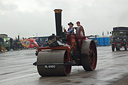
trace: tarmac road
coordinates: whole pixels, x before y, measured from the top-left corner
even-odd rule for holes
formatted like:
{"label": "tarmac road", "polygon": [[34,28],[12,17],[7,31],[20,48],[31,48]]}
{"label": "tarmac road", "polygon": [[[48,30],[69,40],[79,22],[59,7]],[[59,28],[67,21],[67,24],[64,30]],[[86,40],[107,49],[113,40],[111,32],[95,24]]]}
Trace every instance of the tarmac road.
{"label": "tarmac road", "polygon": [[84,71],[82,67],[80,66],[74,66],[72,69],[71,75],[69,76],[48,77],[40,77],[40,76],[37,71],[36,66],[31,65],[36,61],[35,50],[30,49],[26,50],[16,51],[12,51],[0,54],[0,85],[128,85],[128,51],[123,51],[113,52],[112,53],[110,45],[106,47],[98,47],[98,62],[97,67],[95,71],[88,72]]}

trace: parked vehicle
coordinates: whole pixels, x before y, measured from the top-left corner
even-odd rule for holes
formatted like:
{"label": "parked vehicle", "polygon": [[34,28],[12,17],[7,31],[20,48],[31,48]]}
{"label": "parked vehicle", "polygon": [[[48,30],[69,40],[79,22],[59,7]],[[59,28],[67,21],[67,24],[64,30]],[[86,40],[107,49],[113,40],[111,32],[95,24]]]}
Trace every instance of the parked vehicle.
{"label": "parked vehicle", "polygon": [[112,51],[115,51],[115,47],[117,52],[118,50],[119,52],[120,48],[125,48],[123,49],[127,50],[128,44],[128,27],[114,27],[112,33]]}
{"label": "parked vehicle", "polygon": [[43,36],[45,37],[38,37],[38,39],[36,39],[36,43],[37,42],[39,47],[45,47],[49,45],[47,45],[48,41],[48,36]]}
{"label": "parked vehicle", "polygon": [[0,37],[8,37],[8,35],[6,34],[0,34]]}
{"label": "parked vehicle", "polygon": [[20,41],[16,40],[14,40],[12,45],[12,49],[15,50],[22,50],[24,47]]}
{"label": "parked vehicle", "polygon": [[3,51],[4,53],[7,49],[7,51],[10,51],[10,37],[0,37],[1,43],[1,47],[3,48],[1,48]]}
{"label": "parked vehicle", "polygon": [[7,34],[0,34],[0,38],[1,48],[2,53],[3,52],[7,51],[5,50],[9,51],[11,47],[10,46],[10,36],[9,38]]}
{"label": "parked vehicle", "polygon": [[22,45],[26,48],[38,48],[38,43],[37,45],[36,39],[25,39],[21,41]]}
{"label": "parked vehicle", "polygon": [[2,42],[3,44],[3,40],[4,39],[0,38],[0,52],[2,52],[2,53],[6,51],[6,50],[5,46],[3,46]]}

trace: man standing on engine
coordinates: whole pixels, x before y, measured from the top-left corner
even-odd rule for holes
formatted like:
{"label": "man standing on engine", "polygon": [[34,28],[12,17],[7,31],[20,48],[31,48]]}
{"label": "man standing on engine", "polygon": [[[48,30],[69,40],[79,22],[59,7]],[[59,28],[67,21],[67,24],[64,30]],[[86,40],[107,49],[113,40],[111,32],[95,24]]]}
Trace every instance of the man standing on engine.
{"label": "man standing on engine", "polygon": [[79,28],[81,27],[84,28],[81,26],[80,21],[77,21],[76,23],[78,27],[76,28]]}

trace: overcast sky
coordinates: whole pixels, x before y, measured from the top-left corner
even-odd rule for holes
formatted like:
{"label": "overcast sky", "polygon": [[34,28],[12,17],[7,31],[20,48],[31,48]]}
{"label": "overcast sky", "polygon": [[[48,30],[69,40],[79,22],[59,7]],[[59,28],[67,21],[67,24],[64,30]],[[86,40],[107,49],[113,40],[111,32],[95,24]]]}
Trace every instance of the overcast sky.
{"label": "overcast sky", "polygon": [[75,24],[78,20],[80,21],[84,28],[86,33],[86,35],[96,34],[97,35],[101,35],[103,31],[107,33],[107,31],[112,31],[112,28],[115,26],[128,26],[128,0],[0,0],[0,33],[5,33],[9,35],[10,37],[14,37],[18,35],[19,35],[22,37],[28,37],[33,35],[44,36],[51,35],[49,34],[55,33],[55,22],[54,11],[53,11],[56,7],[58,10],[58,8],[63,10],[62,15],[62,23],[63,27],[68,27],[67,23],[71,21]]}

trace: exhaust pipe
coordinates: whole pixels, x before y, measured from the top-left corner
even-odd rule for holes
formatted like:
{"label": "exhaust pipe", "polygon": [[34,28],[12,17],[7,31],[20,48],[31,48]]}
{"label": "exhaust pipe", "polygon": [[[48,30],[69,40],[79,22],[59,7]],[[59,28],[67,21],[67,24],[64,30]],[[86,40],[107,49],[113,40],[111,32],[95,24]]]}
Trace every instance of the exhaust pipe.
{"label": "exhaust pipe", "polygon": [[20,41],[20,36],[18,34],[18,41]]}
{"label": "exhaust pipe", "polygon": [[62,31],[61,20],[61,14],[62,10],[60,9],[55,9],[54,12],[55,12],[55,16],[56,28],[56,34],[57,36],[61,36]]}

